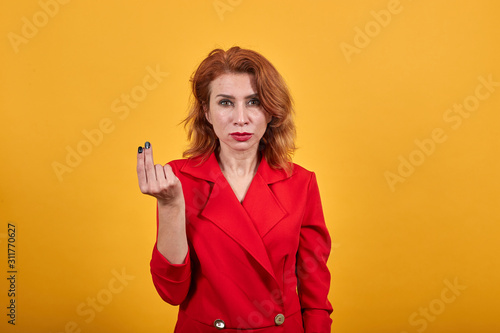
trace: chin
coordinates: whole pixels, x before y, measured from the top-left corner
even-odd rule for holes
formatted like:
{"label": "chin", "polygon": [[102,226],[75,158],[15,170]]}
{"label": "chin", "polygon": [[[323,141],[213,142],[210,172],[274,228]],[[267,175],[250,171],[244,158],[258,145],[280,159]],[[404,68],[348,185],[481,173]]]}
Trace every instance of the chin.
{"label": "chin", "polygon": [[253,150],[253,149],[257,150],[258,148],[258,142],[252,142],[244,141],[242,142],[235,142],[229,145],[226,145],[231,149],[237,151],[242,151]]}

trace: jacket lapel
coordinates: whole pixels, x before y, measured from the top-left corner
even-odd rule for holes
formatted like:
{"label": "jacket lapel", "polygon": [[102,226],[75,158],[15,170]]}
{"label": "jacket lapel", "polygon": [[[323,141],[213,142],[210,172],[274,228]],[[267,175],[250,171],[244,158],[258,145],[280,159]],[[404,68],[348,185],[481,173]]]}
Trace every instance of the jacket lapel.
{"label": "jacket lapel", "polygon": [[268,184],[286,178],[286,174],[271,169],[264,158],[262,158],[258,171],[254,177],[243,201],[243,206],[255,225],[261,238],[263,238],[287,213],[271,190]]}

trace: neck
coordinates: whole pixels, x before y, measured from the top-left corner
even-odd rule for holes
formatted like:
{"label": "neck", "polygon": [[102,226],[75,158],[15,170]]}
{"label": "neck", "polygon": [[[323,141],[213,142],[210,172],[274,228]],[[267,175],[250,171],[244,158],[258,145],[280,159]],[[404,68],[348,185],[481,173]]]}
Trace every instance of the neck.
{"label": "neck", "polygon": [[252,176],[256,173],[259,162],[258,150],[234,151],[229,151],[223,147],[220,147],[218,158],[219,163],[222,171],[225,174],[237,175],[239,177]]}

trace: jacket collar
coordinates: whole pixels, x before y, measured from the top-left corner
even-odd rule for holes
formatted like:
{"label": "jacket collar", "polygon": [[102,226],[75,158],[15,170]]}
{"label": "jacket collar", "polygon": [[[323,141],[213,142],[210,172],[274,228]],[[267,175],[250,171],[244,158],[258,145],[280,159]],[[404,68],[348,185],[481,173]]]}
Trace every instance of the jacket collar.
{"label": "jacket collar", "polygon": [[[223,175],[214,152],[205,161],[200,157],[191,159],[187,159],[185,164],[181,167],[180,171],[200,179],[215,183],[217,179]],[[270,184],[292,177],[281,169],[273,169],[268,163],[264,156],[262,157],[256,174],[259,174],[265,184]],[[294,170],[292,174],[296,171]]]}

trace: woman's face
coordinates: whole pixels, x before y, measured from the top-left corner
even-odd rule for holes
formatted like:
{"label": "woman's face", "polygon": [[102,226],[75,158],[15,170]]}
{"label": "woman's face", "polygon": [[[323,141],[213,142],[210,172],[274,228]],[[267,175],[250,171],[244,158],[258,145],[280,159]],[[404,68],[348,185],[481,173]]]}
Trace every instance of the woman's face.
{"label": "woman's face", "polygon": [[207,119],[212,125],[216,134],[219,139],[222,150],[238,152],[252,150],[257,151],[260,140],[266,131],[267,125],[271,120],[271,116],[263,110],[255,88],[255,81],[252,75],[245,73],[228,73],[220,76],[211,82],[210,87],[211,89],[209,107],[205,109],[205,114]]}

